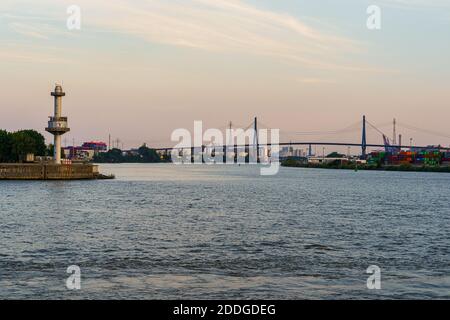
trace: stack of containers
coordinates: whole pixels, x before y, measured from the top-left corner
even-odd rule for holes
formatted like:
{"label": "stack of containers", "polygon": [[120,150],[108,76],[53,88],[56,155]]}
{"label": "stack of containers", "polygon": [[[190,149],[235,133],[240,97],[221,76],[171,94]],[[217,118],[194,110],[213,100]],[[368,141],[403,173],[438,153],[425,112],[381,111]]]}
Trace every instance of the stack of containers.
{"label": "stack of containers", "polygon": [[399,163],[402,164],[409,164],[413,163],[413,159],[415,158],[415,152],[409,151],[401,151],[398,156]]}
{"label": "stack of containers", "polygon": [[393,165],[399,165],[400,163],[399,156],[397,155],[392,155],[392,154],[388,156],[388,164]]}
{"label": "stack of containers", "polygon": [[446,166],[450,166],[450,152],[446,152],[442,154],[441,164]]}
{"label": "stack of containers", "polygon": [[424,165],[425,163],[425,153],[427,152],[423,151],[421,151],[416,153],[415,162],[414,160],[415,164],[420,165]]}
{"label": "stack of containers", "polygon": [[440,165],[441,159],[441,153],[438,151],[427,151],[425,154],[425,159],[424,164],[428,166],[436,166]]}
{"label": "stack of containers", "polygon": [[370,159],[369,157],[368,163],[371,165],[376,165],[384,162],[385,154],[385,152],[383,152],[375,151],[370,154]]}

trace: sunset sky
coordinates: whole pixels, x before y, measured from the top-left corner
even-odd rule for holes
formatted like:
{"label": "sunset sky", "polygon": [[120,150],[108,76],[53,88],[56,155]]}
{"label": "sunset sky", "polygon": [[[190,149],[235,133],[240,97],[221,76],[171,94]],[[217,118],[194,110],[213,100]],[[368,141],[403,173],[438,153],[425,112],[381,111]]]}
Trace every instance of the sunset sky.
{"label": "sunset sky", "polygon": [[[108,140],[108,134],[120,139],[128,149],[146,142],[155,146],[170,145],[170,133],[177,128],[193,128],[193,120],[203,120],[207,127],[224,128],[229,120],[246,127],[255,115],[266,125],[289,132],[330,131],[344,128],[359,121],[363,114],[389,135],[393,129],[385,125],[395,117],[402,123],[443,133],[439,136],[398,128],[407,140],[411,137],[419,144],[450,144],[450,0],[340,0],[123,0],[1,0],[0,5],[0,128],[11,130],[33,128],[43,133],[47,118],[53,111],[51,92],[56,82],[62,83],[67,96],[63,101],[63,113],[68,116],[72,132],[66,135],[67,141]],[[340,137],[285,135],[285,140],[341,140],[355,142],[361,137],[358,131]],[[382,9],[381,30],[370,30],[366,27],[367,7],[374,4]],[[81,8],[81,30],[67,30],[67,7],[74,4]],[[369,142],[382,143],[380,135],[373,130],[369,132]]]}

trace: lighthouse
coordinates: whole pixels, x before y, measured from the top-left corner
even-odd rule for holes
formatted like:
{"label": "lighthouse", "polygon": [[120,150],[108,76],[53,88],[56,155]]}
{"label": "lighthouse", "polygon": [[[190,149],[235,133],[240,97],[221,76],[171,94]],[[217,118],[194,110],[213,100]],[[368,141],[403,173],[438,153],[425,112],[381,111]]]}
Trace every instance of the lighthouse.
{"label": "lighthouse", "polygon": [[61,86],[61,85],[56,84],[54,91],[50,93],[54,98],[54,115],[49,117],[48,126],[45,130],[50,133],[54,135],[54,160],[55,164],[61,164],[61,136],[71,130],[68,127],[68,122],[67,117],[62,117],[62,99],[65,95]]}

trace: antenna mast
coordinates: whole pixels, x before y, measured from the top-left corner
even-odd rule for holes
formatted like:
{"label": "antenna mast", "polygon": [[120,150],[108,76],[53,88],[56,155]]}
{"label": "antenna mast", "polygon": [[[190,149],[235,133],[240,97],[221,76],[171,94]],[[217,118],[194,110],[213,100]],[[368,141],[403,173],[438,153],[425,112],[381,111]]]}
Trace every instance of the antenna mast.
{"label": "antenna mast", "polygon": [[394,117],[393,124],[393,144],[394,146],[397,145],[397,141],[396,128],[396,120]]}

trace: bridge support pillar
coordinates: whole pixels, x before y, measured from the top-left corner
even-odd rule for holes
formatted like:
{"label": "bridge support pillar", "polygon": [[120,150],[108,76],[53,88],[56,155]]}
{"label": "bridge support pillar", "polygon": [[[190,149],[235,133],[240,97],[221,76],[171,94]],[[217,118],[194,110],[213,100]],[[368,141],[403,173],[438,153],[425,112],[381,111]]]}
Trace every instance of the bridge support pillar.
{"label": "bridge support pillar", "polygon": [[250,153],[249,146],[247,143],[245,146],[245,162],[247,165],[250,161]]}
{"label": "bridge support pillar", "polygon": [[206,147],[203,145],[202,144],[201,151],[202,149],[201,155],[201,159],[203,165],[205,162],[205,153]]}
{"label": "bridge support pillar", "polygon": [[227,147],[225,146],[223,146],[223,164],[226,164],[227,160]]}

